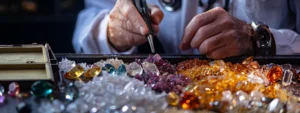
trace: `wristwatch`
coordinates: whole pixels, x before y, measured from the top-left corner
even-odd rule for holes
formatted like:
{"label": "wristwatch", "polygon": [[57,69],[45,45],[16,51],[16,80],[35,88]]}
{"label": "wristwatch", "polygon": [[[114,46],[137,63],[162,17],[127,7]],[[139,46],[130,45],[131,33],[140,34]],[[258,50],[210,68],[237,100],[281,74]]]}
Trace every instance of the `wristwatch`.
{"label": "wristwatch", "polygon": [[269,28],[269,27],[261,22],[253,22],[252,21],[251,26],[254,32],[252,38],[253,44],[253,51],[255,55],[275,55],[276,53],[276,46],[275,42],[274,37]]}

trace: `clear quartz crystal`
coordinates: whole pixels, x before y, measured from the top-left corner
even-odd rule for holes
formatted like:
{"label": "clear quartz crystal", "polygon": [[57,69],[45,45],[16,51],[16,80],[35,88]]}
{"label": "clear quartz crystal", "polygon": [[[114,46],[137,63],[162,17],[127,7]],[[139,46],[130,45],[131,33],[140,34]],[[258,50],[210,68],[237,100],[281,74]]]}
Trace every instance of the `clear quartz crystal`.
{"label": "clear quartz crystal", "polygon": [[280,112],[280,111],[283,107],[283,105],[277,97],[276,99],[272,99],[274,100],[269,104],[267,109],[269,113],[270,112],[273,113],[273,112],[276,113]]}
{"label": "clear quartz crystal", "polygon": [[285,64],[281,65],[282,69],[285,70],[289,70],[293,67],[292,66],[291,64]]}
{"label": "clear quartz crystal", "polygon": [[64,73],[68,71],[74,67],[75,67],[76,64],[75,61],[71,61],[65,58],[64,57],[60,63],[59,61],[59,69],[64,72]]}
{"label": "clear quartz crystal", "polygon": [[250,97],[249,96],[246,92],[240,90],[236,92],[235,95],[237,97],[233,98],[236,100],[233,100],[237,102],[235,103],[238,105],[244,106],[248,106],[249,104]]}
{"label": "clear quartz crystal", "polygon": [[287,86],[291,84],[293,76],[293,72],[290,70],[285,70],[283,74],[282,80],[282,84],[283,86]]}
{"label": "clear quartz crystal", "polygon": [[63,102],[60,102],[62,101],[55,99],[57,100],[53,100],[52,102],[52,106],[55,113],[61,113],[65,108],[65,104],[64,106]]}
{"label": "clear quartz crystal", "polygon": [[158,76],[159,75],[159,71],[157,67],[154,63],[150,63],[146,61],[142,63],[143,71],[144,69],[145,73],[152,73],[157,75]]}
{"label": "clear quartz crystal", "polygon": [[261,77],[254,75],[253,71],[252,73],[248,74],[247,79],[247,81],[255,84],[263,84],[264,82],[264,81]]}
{"label": "clear quartz crystal", "polygon": [[129,64],[127,71],[128,71],[128,75],[131,76],[141,75],[143,71],[142,67],[137,63],[135,62],[133,62]]}

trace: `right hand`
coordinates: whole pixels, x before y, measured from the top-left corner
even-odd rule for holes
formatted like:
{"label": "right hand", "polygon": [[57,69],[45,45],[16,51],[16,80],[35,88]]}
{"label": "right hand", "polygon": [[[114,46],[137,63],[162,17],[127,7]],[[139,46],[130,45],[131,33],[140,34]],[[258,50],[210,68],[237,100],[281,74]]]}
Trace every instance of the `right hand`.
{"label": "right hand", "polygon": [[[146,42],[148,38],[145,38],[149,30],[146,24],[143,19],[134,5],[132,0],[117,0],[117,1],[114,7],[110,13],[109,16],[108,28],[107,32],[108,40],[112,45],[114,48],[120,52],[126,51],[127,50],[134,46],[140,45]],[[162,20],[164,16],[163,12],[160,10],[158,6],[154,5],[148,5],[149,9],[151,10],[151,14],[152,24],[155,34],[159,31],[159,25]]]}

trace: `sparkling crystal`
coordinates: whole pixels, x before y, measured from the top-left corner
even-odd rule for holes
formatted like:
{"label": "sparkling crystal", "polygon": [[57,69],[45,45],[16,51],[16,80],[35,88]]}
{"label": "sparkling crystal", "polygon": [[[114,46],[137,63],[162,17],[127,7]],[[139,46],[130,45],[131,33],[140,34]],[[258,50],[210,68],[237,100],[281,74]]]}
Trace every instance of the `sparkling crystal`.
{"label": "sparkling crystal", "polygon": [[159,75],[159,71],[157,67],[154,63],[144,62],[142,64],[143,69],[145,72],[146,73],[152,73],[158,76]]}
{"label": "sparkling crystal", "polygon": [[76,79],[80,77],[84,72],[84,68],[82,67],[83,66],[77,65],[70,70],[64,74],[64,78],[69,79]]}
{"label": "sparkling crystal", "polygon": [[282,84],[283,86],[287,86],[291,84],[293,77],[293,72],[290,70],[285,70],[283,74],[282,80]]}
{"label": "sparkling crystal", "polygon": [[250,98],[248,94],[243,91],[237,91],[235,95],[236,95],[237,99],[237,104],[236,102],[237,105],[248,106]]}
{"label": "sparkling crystal", "polygon": [[71,61],[65,58],[64,57],[60,63],[59,61],[59,69],[63,71],[64,72],[66,72],[70,70],[74,67],[75,67],[76,63],[73,61]]}
{"label": "sparkling crystal", "polygon": [[32,95],[36,96],[37,97],[45,97],[52,93],[53,92],[53,88],[51,84],[47,82],[41,81],[37,81],[33,83],[31,87],[31,91],[30,91]]}
{"label": "sparkling crystal", "polygon": [[118,76],[125,76],[127,72],[126,73],[126,68],[124,64],[123,64],[119,65],[119,66],[116,73]]}
{"label": "sparkling crystal", "polygon": [[112,64],[105,64],[105,65],[102,69],[102,70],[107,72],[112,75],[114,75],[116,73],[116,69],[115,68]]}
{"label": "sparkling crystal", "polygon": [[249,76],[248,77],[247,80],[252,83],[257,84],[263,84],[264,82],[264,81],[261,77],[257,76],[252,73],[251,73],[247,75]]}
{"label": "sparkling crystal", "polygon": [[230,99],[231,101],[233,97],[231,91],[229,90],[225,90],[227,91],[223,91],[222,94],[223,97],[222,98],[223,101],[228,101],[229,103]]}
{"label": "sparkling crystal", "polygon": [[77,88],[72,84],[74,83],[70,83],[66,88],[64,94],[65,92],[65,96],[64,96],[67,101],[73,101],[78,97],[78,93],[79,93]]}
{"label": "sparkling crystal", "polygon": [[173,106],[177,106],[179,102],[180,99],[178,95],[174,92],[170,92],[169,94],[168,92],[167,100],[169,104],[169,105]]}
{"label": "sparkling crystal", "polygon": [[141,75],[143,73],[143,69],[142,68],[138,63],[134,62],[133,62],[129,64],[128,69],[129,70],[127,70],[129,75],[132,76]]}
{"label": "sparkling crystal", "polygon": [[13,97],[19,94],[20,88],[18,83],[14,82],[13,82],[9,84],[8,94],[11,96],[13,96]]}
{"label": "sparkling crystal", "polygon": [[0,104],[3,104],[5,101],[5,94],[4,96],[1,92],[0,97]]}
{"label": "sparkling crystal", "polygon": [[92,65],[84,74],[84,78],[85,77],[89,79],[90,79],[100,74],[101,70],[101,68],[100,67],[96,65]]}
{"label": "sparkling crystal", "polygon": [[60,113],[65,109],[65,105],[63,104],[64,103],[59,100],[53,100],[52,102],[52,106],[54,110],[55,113]]}
{"label": "sparkling crystal", "polygon": [[275,82],[281,79],[282,75],[282,68],[279,66],[275,65],[271,67],[271,68],[268,72],[267,77],[270,81],[271,82]]}
{"label": "sparkling crystal", "polygon": [[4,94],[3,93],[5,92],[5,88],[0,84],[0,93]]}
{"label": "sparkling crystal", "polygon": [[276,99],[275,99],[269,104],[267,109],[269,112],[273,112],[278,113],[283,107],[283,105],[277,97]]}
{"label": "sparkling crystal", "polygon": [[22,102],[18,104],[16,110],[17,108],[18,113],[31,113],[32,110],[30,105],[26,103]]}

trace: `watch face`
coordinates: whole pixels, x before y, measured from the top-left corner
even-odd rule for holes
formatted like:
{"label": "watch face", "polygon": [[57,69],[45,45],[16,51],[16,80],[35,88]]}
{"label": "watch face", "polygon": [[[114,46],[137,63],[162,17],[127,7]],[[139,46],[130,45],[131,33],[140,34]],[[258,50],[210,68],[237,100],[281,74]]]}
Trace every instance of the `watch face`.
{"label": "watch face", "polygon": [[260,45],[262,47],[267,47],[271,46],[271,42],[272,40],[271,36],[271,32],[270,32],[268,27],[263,25],[261,26],[259,26],[256,31],[257,38],[259,39]]}
{"label": "watch face", "polygon": [[159,0],[162,5],[164,8],[165,9],[168,11],[174,11],[178,10],[181,6],[182,2],[182,0]]}

